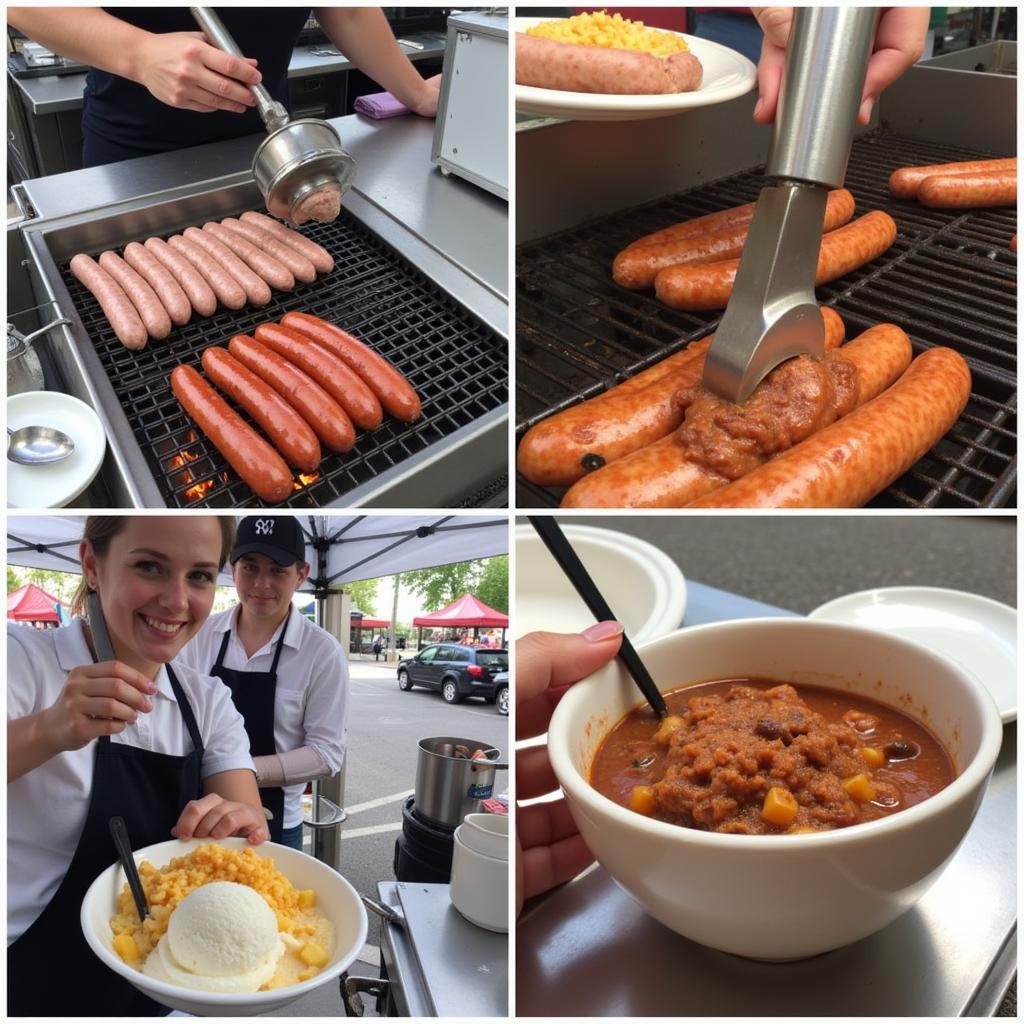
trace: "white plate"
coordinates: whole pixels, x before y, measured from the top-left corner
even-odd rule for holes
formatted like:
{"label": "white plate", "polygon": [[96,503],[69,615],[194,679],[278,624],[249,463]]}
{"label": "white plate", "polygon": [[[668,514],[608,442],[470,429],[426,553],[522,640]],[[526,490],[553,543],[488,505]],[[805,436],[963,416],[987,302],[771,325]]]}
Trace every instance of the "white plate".
{"label": "white plate", "polygon": [[810,613],[809,618],[863,625],[915,641],[953,660],[974,674],[992,694],[1004,723],[1015,721],[1017,713],[1017,610],[1002,603],[963,591],[926,587],[894,587],[857,592],[824,604]]}
{"label": "white plate", "polygon": [[[629,95],[595,94],[554,90],[515,84],[516,112],[573,120],[636,120],[667,116],[684,110],[731,100],[750,91],[756,83],[756,67],[743,55],[723,45],[682,33],[671,33],[683,37],[703,67],[703,79],[700,88],[692,92],[661,95]],[[517,17],[514,22],[516,31],[522,31],[539,23],[558,19],[535,17]]]}
{"label": "white plate", "polygon": [[56,508],[69,504],[92,482],[99,470],[105,452],[106,440],[101,422],[92,408],[76,398],[59,392],[42,391],[16,394],[7,398],[7,425],[12,431],[32,424],[60,429],[75,441],[75,449],[69,457],[60,462],[39,466],[26,466],[6,460],[8,506],[16,508]]}
{"label": "white plate", "polygon": [[[677,564],[655,546],[634,536],[596,527],[571,525],[563,522],[563,531],[634,645],[646,642],[678,628],[684,616],[687,594],[685,579]],[[526,524],[516,526],[516,607],[512,632],[516,638],[537,630],[567,633],[579,632],[593,624],[595,619],[531,526]]]}

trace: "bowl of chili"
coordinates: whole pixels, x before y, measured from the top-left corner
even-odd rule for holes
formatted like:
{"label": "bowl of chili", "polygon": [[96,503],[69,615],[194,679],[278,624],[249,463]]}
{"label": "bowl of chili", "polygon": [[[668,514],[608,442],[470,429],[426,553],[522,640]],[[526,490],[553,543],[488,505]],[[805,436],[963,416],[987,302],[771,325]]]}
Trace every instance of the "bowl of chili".
{"label": "bowl of chili", "polygon": [[660,721],[638,704],[634,684],[616,661],[569,689],[556,708],[547,736],[550,759],[580,832],[599,862],[651,915],[674,931],[710,947],[755,959],[788,960],[817,955],[872,934],[912,907],[943,870],[969,829],[999,752],[1003,730],[996,704],[980,682],[961,666],[912,641],[858,626],[802,619],[753,619],[686,628],[637,647],[669,705],[670,718]]}

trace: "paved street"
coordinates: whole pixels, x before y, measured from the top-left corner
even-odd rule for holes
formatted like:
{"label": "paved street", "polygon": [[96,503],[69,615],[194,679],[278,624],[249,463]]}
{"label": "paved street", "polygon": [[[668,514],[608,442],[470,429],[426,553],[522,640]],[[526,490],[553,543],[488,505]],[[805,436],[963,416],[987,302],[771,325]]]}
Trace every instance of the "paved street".
{"label": "paved street", "polygon": [[[479,740],[483,746],[495,746],[506,756],[509,752],[508,718],[498,715],[493,705],[474,699],[455,705],[447,705],[438,693],[417,688],[405,693],[398,689],[395,664],[375,664],[372,660],[351,662],[352,695],[350,707],[344,802],[350,816],[342,826],[339,871],[362,893],[376,896],[377,881],[394,878],[393,863],[395,841],[401,830],[401,804],[414,790],[418,740],[425,737],[447,735]],[[329,984],[278,1012],[290,1016],[337,1016],[342,1014],[337,985]],[[378,967],[379,919],[371,913],[368,948],[349,972],[354,975],[376,976]],[[507,772],[498,772],[495,795],[507,789]]]}

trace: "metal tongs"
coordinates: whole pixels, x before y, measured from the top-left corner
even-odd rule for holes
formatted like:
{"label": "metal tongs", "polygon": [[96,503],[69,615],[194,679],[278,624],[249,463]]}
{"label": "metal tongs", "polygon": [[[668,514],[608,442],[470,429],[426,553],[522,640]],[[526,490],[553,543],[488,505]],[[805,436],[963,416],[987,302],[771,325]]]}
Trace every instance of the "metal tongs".
{"label": "metal tongs", "polygon": [[794,14],[766,174],[774,182],[761,189],[730,299],[707,354],[703,382],[710,391],[731,402],[743,402],[769,371],[788,358],[805,353],[821,357],[824,353],[824,326],[814,289],[828,191],[843,185],[879,12],[875,7],[814,8],[796,7]]}

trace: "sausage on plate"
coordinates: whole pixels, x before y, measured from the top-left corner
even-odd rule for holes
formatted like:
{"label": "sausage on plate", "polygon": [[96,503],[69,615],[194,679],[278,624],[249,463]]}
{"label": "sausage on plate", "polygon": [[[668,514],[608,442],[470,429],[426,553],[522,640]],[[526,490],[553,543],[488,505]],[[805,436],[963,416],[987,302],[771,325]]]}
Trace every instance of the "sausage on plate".
{"label": "sausage on plate", "polygon": [[298,251],[313,263],[318,271],[328,273],[334,269],[334,258],[322,247],[304,235],[289,228],[278,221],[264,214],[254,211],[249,211],[242,213],[240,219],[263,229]]}
{"label": "sausage on plate", "polygon": [[739,407],[706,393],[689,407],[684,424],[670,436],[614,462],[577,482],[564,496],[562,507],[681,507],[737,479],[875,396],[895,381],[910,363],[912,352],[908,336],[896,325],[884,324],[869,329],[843,347],[827,351],[824,365],[803,357],[777,366]]}
{"label": "sausage on plate", "polygon": [[194,226],[185,229],[184,237],[201,249],[241,286],[249,303],[256,306],[264,306],[270,302],[272,293],[268,283],[251,269],[225,245],[210,233]]}
{"label": "sausage on plate", "polygon": [[[894,244],[897,232],[895,221],[886,212],[875,210],[824,236],[821,241],[815,284],[819,285],[830,282],[875,259]],[[664,304],[674,309],[690,311],[725,309],[730,296],[740,260],[734,259],[714,263],[683,265],[666,268],[658,273],[655,282],[655,294]]]}
{"label": "sausage on plate", "polygon": [[96,299],[115,334],[125,347],[135,350],[145,347],[148,337],[147,330],[133,304],[120,285],[88,255],[79,253],[72,257],[69,266],[72,273]]}
{"label": "sausage on plate", "polygon": [[240,334],[232,337],[228,347],[229,353],[268,384],[300,414],[326,447],[333,451],[344,452],[351,450],[356,440],[355,429],[346,412],[316,381],[274,351],[247,335]]}
{"label": "sausage on plate", "polygon": [[138,242],[131,242],[124,248],[124,261],[144,279],[156,294],[173,323],[180,326],[188,323],[192,312],[192,306],[186,294],[174,276],[157,257]]}
{"label": "sausage on plate", "polygon": [[109,250],[101,253],[98,261],[100,267],[104,270],[119,284],[135,307],[149,335],[156,339],[164,339],[170,334],[172,327],[170,317],[157,295],[145,280],[115,253]]}
{"label": "sausage on plate", "polygon": [[155,257],[172,275],[183,290],[192,308],[203,316],[211,316],[216,310],[217,298],[207,281],[197,268],[180,252],[172,248],[162,238],[152,237],[145,240],[143,247]]}
{"label": "sausage on plate", "polygon": [[281,325],[299,332],[336,355],[355,371],[377,396],[386,413],[404,422],[411,423],[419,418],[422,411],[420,399],[405,377],[387,360],[360,341],[340,328],[317,317],[299,312],[289,312],[282,318]]}
{"label": "sausage on plate", "polygon": [[383,413],[379,400],[362,379],[335,355],[292,329],[275,324],[262,324],[255,330],[255,338],[304,371],[328,391],[343,408],[356,426],[363,429],[374,429],[382,423]]}
{"label": "sausage on plate", "polygon": [[248,425],[201,376],[192,366],[179,365],[171,373],[172,390],[187,413],[254,493],[266,502],[278,503],[288,498],[293,490],[292,475],[280,454]]}
{"label": "sausage on plate", "polygon": [[951,348],[934,348],[919,355],[897,382],[872,401],[745,476],[686,507],[859,507],[883,490],[925,455],[955,424],[970,397],[971,377],[966,361]]}
{"label": "sausage on plate", "polygon": [[292,291],[295,286],[295,279],[288,267],[241,235],[216,222],[207,222],[203,227],[203,231],[212,235],[248,265],[254,273],[272,287],[282,291]]}
{"label": "sausage on plate", "polygon": [[221,304],[230,309],[237,310],[245,307],[247,299],[246,293],[236,279],[223,268],[207,251],[181,235],[174,235],[168,239],[167,245],[183,257],[205,280]]}
{"label": "sausage on plate", "polygon": [[224,227],[240,235],[286,266],[297,280],[310,283],[316,280],[317,269],[311,261],[297,250],[267,231],[248,221],[234,218],[225,218],[220,222]]}
{"label": "sausage on plate", "polygon": [[225,348],[213,347],[203,351],[202,364],[208,378],[248,413],[264,431],[289,464],[304,472],[312,472],[320,464],[321,452],[316,435],[308,424],[290,404],[261,378],[237,360]]}

